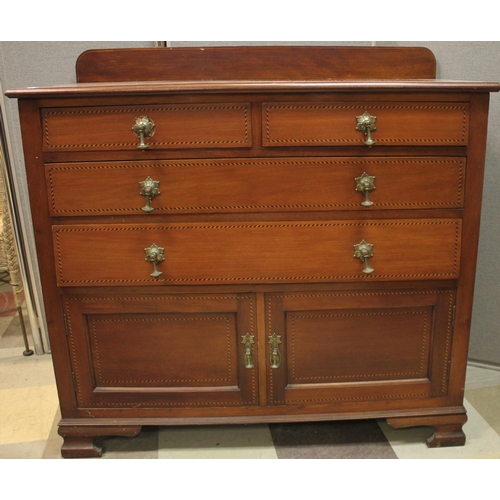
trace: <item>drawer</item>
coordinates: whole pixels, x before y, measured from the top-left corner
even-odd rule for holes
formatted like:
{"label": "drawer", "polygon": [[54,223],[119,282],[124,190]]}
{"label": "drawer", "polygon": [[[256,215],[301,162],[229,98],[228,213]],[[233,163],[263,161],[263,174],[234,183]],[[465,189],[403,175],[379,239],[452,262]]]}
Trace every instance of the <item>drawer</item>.
{"label": "drawer", "polygon": [[363,131],[357,130],[358,120],[365,112],[375,118],[375,129],[370,132],[376,146],[466,146],[468,141],[469,107],[466,103],[414,102],[394,102],[385,104],[365,102],[367,103],[263,103],[263,146],[363,146],[368,137]]}
{"label": "drawer", "polygon": [[[461,219],[430,219],[424,220],[345,221],[233,223],[114,225],[69,225],[53,227],[58,286],[139,285],[166,284],[297,283],[308,282],[456,279],[459,275]],[[153,260],[153,253],[160,257]]]}
{"label": "drawer", "polygon": [[[137,150],[140,143],[140,131],[136,133],[133,129],[137,118],[147,117],[154,126],[151,137],[144,137],[144,143],[151,149],[198,148],[230,148],[251,146],[250,115],[250,104],[244,103],[184,104],[145,106],[120,106],[57,108],[46,108],[42,110],[42,117],[44,133],[44,151],[85,151],[108,150]],[[150,132],[144,131],[145,136]]]}
{"label": "drawer", "polygon": [[[405,209],[432,208],[462,208],[463,201],[465,158],[379,158],[373,159],[351,158],[284,158],[276,159],[193,160],[146,162],[96,162],[49,164],[45,166],[50,209],[53,216],[79,216],[175,213],[286,212],[295,211]],[[155,182],[155,194],[151,199],[145,195],[148,183]],[[364,191],[363,183],[368,176],[368,189]]]}

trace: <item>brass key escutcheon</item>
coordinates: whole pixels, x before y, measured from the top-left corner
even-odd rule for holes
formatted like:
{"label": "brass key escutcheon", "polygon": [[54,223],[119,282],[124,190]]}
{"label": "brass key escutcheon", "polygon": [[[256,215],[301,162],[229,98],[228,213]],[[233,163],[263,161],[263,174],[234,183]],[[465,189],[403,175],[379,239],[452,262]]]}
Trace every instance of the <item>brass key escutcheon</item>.
{"label": "brass key escutcheon", "polygon": [[152,263],[153,267],[153,271],[150,276],[157,278],[163,273],[157,270],[157,264],[165,260],[164,255],[164,248],[158,247],[155,243],[151,247],[145,248],[146,256],[145,260]]}
{"label": "brass key escutcheon", "polygon": [[148,176],[146,180],[139,182],[141,189],[139,194],[146,197],[146,205],[141,209],[145,212],[148,213],[154,210],[150,203],[152,199],[156,196],[160,194],[159,185],[159,181],[154,180]]}
{"label": "brass key escutcheon", "polygon": [[149,138],[154,135],[155,123],[146,116],[136,118],[132,130],[136,133],[140,140],[140,143],[137,147],[137,149],[144,150],[149,148],[149,145],[145,143],[145,138]]}
{"label": "brass key escutcheon", "polygon": [[376,142],[371,136],[371,132],[376,130],[376,117],[371,115],[366,111],[361,115],[356,117],[357,123],[356,130],[362,131],[367,137],[365,141],[365,145],[369,147],[373,146]]}
{"label": "brass key escutcheon", "polygon": [[366,199],[360,204],[366,207],[372,206],[373,202],[369,198],[370,192],[374,190],[375,188],[374,182],[375,178],[374,176],[371,176],[365,172],[359,177],[355,178],[356,186],[356,190],[364,194]]}
{"label": "brass key escutcheon", "polygon": [[250,369],[254,367],[254,356],[253,352],[254,336],[248,333],[241,337],[242,339],[241,343],[245,345],[243,356],[243,363],[246,369]]}
{"label": "brass key escutcheon", "polygon": [[354,245],[355,252],[354,255],[355,258],[359,258],[365,265],[363,272],[367,274],[371,274],[374,270],[369,263],[369,259],[374,256],[372,251],[373,247],[373,244],[370,244],[363,240],[358,244]]}
{"label": "brass key escutcheon", "polygon": [[278,346],[281,344],[281,336],[274,333],[270,336],[268,336],[268,342],[271,346],[270,361],[270,366],[274,369],[278,368],[281,364],[281,360],[282,360],[280,351]]}

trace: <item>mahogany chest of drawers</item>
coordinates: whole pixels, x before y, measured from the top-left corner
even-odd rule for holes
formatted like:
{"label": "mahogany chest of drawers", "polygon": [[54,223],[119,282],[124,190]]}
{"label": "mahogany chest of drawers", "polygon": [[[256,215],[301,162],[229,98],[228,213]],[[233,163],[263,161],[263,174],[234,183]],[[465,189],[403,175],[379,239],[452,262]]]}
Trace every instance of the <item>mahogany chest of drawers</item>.
{"label": "mahogany chest of drawers", "polygon": [[436,81],[434,56],[425,49],[249,47],[244,48],[93,51],[82,54],[77,65],[78,84],[55,88],[30,88],[6,93],[19,99],[26,165],[44,296],[62,415],[59,431],[64,438],[64,457],[99,456],[96,436],[136,435],[143,425],[178,425],[384,418],[394,427],[433,426],[429,446],[462,445],[465,441],[463,396],[480,214],[489,92],[500,90],[498,84]]}

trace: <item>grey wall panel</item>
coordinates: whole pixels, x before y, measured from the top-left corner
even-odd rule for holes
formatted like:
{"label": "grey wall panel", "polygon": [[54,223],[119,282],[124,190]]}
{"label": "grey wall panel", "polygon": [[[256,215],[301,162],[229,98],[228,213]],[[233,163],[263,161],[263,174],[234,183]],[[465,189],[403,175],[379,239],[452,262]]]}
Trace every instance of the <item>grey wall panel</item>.
{"label": "grey wall panel", "polygon": [[168,43],[170,47],[192,47],[215,46],[244,46],[249,45],[253,46],[258,45],[268,46],[277,45],[286,45],[290,46],[305,45],[313,45],[320,46],[324,45],[343,46],[364,46],[373,44],[369,41],[317,41],[313,42],[295,41],[259,41],[261,42],[249,41],[242,42],[234,41],[173,41]]}

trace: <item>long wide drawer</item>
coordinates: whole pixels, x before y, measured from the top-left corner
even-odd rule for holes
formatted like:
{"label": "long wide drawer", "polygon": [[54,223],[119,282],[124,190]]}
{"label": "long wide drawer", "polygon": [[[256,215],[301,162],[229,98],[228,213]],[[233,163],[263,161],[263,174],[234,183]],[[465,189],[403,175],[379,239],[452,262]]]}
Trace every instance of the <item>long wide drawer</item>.
{"label": "long wide drawer", "polygon": [[427,219],[423,220],[403,220],[288,222],[115,225],[66,225],[53,227],[58,286],[68,286],[179,284],[281,283],[388,280],[455,279],[459,274],[461,230],[461,219]]}
{"label": "long wide drawer", "polygon": [[469,104],[450,102],[393,102],[384,104],[376,103],[290,103],[263,103],[263,146],[363,146],[369,135],[363,127],[363,115],[367,113],[365,126],[369,126],[371,139],[375,141],[374,145],[405,146],[466,146],[468,141]]}
{"label": "long wide drawer", "polygon": [[51,151],[136,150],[141,144],[141,131],[134,132],[137,118],[148,118],[148,122],[153,124],[155,128],[146,128],[142,121],[145,147],[152,149],[195,148],[230,148],[251,146],[250,115],[250,103],[214,103],[212,104],[184,104],[145,106],[118,106],[71,108],[47,108],[42,111],[42,119],[44,131],[44,151]]}
{"label": "long wide drawer", "polygon": [[[457,208],[463,207],[463,194],[465,167],[465,158],[395,158],[311,158],[186,160],[147,162],[93,162],[46,164],[46,175],[50,209],[53,216],[77,216],[178,213],[301,211],[385,209]],[[154,189],[153,196],[147,196],[148,182],[150,191]]]}

